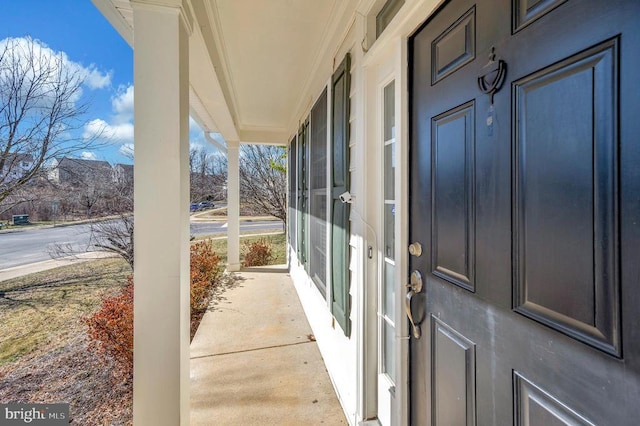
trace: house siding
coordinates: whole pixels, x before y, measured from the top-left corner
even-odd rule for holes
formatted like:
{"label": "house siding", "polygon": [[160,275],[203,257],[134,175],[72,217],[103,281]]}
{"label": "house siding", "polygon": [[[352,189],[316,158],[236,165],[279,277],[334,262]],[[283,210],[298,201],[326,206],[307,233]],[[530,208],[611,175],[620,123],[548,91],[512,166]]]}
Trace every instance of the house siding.
{"label": "house siding", "polygon": [[[349,422],[354,425],[361,420],[359,416],[358,399],[359,378],[358,345],[359,338],[357,329],[359,310],[355,303],[358,299],[362,273],[361,262],[362,245],[354,236],[353,227],[349,238],[347,266],[348,272],[350,304],[349,309],[350,332],[346,334],[331,313],[331,289],[328,283],[325,296],[320,291],[300,261],[294,245],[289,245],[290,264],[291,276],[324,360],[330,377]],[[351,81],[349,95],[350,108],[348,140],[349,162],[348,166],[350,186],[349,191],[355,196],[357,192],[355,185],[359,161],[357,156],[359,132],[357,128],[357,117],[360,111],[357,99],[361,96],[358,70],[361,66],[361,53],[355,48],[357,44],[353,27],[347,34],[335,57],[336,67],[349,52],[351,58]],[[331,244],[327,244],[327,262],[330,266]],[[350,227],[359,226],[354,221],[354,213],[349,216]],[[310,111],[311,107],[299,118],[300,122],[304,122]],[[327,224],[327,241],[330,241],[330,223]],[[331,202],[329,189],[327,195],[327,203]],[[327,151],[328,159],[332,154],[328,146]],[[330,113],[327,125],[331,129]],[[324,86],[316,95],[321,96]],[[331,75],[326,75],[326,79],[329,83]],[[330,89],[326,96],[331,99]]]}
{"label": "house siding", "polygon": [[[397,138],[397,154],[399,159],[407,157],[406,146],[402,141],[406,139],[406,98],[404,80],[406,73],[406,34],[389,36],[385,33],[376,43],[373,54],[369,54],[362,46],[362,40],[357,35],[364,33],[367,23],[365,15],[355,18],[341,45],[335,48],[333,71],[340,64],[346,54],[350,54],[349,123],[349,191],[355,200],[350,206],[349,223],[348,266],[350,307],[349,311],[350,333],[346,336],[331,312],[331,297],[329,285],[325,298],[318,290],[307,273],[298,261],[294,246],[290,247],[291,275],[341,404],[351,425],[365,424],[366,419],[376,418],[379,408],[377,398],[377,343],[375,320],[377,293],[378,267],[376,255],[368,258],[368,249],[377,250],[377,237],[374,228],[378,226],[378,219],[371,208],[375,210],[378,188],[371,176],[379,174],[378,166],[366,163],[377,156],[370,151],[376,149],[374,137],[377,120],[372,111],[376,109],[375,99],[369,99],[371,86],[369,81],[375,73],[377,62],[371,59],[373,55],[386,58],[392,57],[392,72],[396,81],[396,101],[399,105],[396,118]],[[399,161],[396,169],[397,193],[396,251],[406,243],[407,222],[402,204],[406,202],[406,172]],[[402,386],[398,386],[392,405],[391,423],[401,425],[407,423],[406,391]],[[406,337],[397,340],[396,359],[405,360],[407,353],[406,331],[401,320],[398,324],[398,334]],[[406,258],[399,257],[395,274],[400,295],[406,267]],[[397,367],[398,385],[406,382],[406,362]],[[403,298],[398,298],[396,311],[404,311],[400,304]],[[330,268],[332,252],[327,250],[327,263]],[[302,123],[308,114],[307,110],[297,119]],[[398,31],[394,22],[387,31]],[[326,74],[327,83],[330,88],[331,74]],[[329,143],[328,158],[333,156]],[[417,24],[408,24],[404,17],[407,28]]]}

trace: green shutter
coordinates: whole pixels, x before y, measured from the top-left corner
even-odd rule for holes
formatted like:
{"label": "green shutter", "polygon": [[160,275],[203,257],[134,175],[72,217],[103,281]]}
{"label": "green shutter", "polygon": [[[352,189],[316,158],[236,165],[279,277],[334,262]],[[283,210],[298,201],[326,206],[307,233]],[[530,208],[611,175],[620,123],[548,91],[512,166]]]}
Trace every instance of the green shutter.
{"label": "green shutter", "polygon": [[308,220],[309,208],[308,167],[308,128],[309,124],[308,119],[300,128],[298,135],[298,142],[297,144],[298,152],[298,228],[297,233],[298,247],[298,259],[308,270]]}
{"label": "green shutter", "polygon": [[332,146],[331,191],[331,232],[332,250],[331,261],[332,265],[331,282],[332,313],[348,337],[350,334],[350,300],[349,289],[350,285],[349,264],[349,205],[341,203],[339,196],[349,189],[349,132],[350,100],[349,96],[350,88],[350,57],[348,53],[335,72],[332,78],[332,133],[331,142]]}

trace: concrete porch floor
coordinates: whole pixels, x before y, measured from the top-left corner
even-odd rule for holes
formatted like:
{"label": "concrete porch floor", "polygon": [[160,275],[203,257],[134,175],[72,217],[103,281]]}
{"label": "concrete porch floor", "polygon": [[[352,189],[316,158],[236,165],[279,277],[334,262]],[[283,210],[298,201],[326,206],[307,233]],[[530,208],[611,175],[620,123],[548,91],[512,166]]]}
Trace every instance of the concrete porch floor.
{"label": "concrete porch floor", "polygon": [[204,316],[191,345],[191,378],[190,415],[191,425],[314,425],[318,424],[335,425],[348,424],[334,391],[313,335],[285,266],[251,268],[238,273],[215,298],[210,309]]}

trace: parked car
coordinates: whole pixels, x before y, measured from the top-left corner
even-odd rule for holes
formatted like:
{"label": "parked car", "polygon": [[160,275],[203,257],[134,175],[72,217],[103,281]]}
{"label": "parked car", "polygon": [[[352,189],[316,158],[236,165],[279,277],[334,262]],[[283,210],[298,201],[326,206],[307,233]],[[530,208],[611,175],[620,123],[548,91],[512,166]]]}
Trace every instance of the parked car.
{"label": "parked car", "polygon": [[201,210],[210,209],[215,207],[214,203],[213,203],[209,201],[204,201],[199,203],[198,204],[198,209]]}
{"label": "parked car", "polygon": [[191,203],[190,206],[190,212],[195,212],[199,210],[199,203]]}

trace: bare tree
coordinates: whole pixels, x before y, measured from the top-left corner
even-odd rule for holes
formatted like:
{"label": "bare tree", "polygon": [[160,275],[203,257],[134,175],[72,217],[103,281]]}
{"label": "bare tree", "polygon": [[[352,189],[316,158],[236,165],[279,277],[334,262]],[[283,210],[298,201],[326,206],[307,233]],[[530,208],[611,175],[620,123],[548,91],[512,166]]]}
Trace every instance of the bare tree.
{"label": "bare tree", "polygon": [[210,154],[207,160],[207,170],[211,177],[213,188],[213,196],[215,200],[223,200],[227,199],[227,194],[226,190],[227,186],[227,156],[220,152]]}
{"label": "bare tree", "polygon": [[207,172],[206,168],[207,164],[207,152],[201,147],[191,147],[189,154],[190,178],[190,197],[192,202],[197,202],[206,200],[211,192],[208,187],[207,182]]}
{"label": "bare tree", "polygon": [[73,154],[96,145],[99,135],[87,140],[74,135],[85,123],[83,117],[87,111],[88,104],[82,101],[82,86],[86,75],[77,68],[66,66],[66,58],[61,54],[53,56],[38,43],[30,38],[4,40],[4,47],[0,53],[0,206],[4,201],[5,209],[22,198],[17,195],[12,203],[9,197],[39,176],[44,177],[44,166],[55,158]]}
{"label": "bare tree", "polygon": [[267,145],[242,145],[240,156],[240,193],[241,201],[251,207],[258,214],[268,214],[276,217],[284,223],[286,222],[286,150],[282,147]]}
{"label": "bare tree", "polygon": [[192,202],[220,200],[226,198],[223,189],[226,179],[226,157],[218,153],[212,153],[207,151],[201,147],[192,147],[190,150],[190,193]]}
{"label": "bare tree", "polygon": [[123,216],[118,219],[93,223],[90,229],[94,247],[101,250],[116,254],[126,260],[133,270],[134,264],[133,235],[134,237],[134,221],[133,216]]}
{"label": "bare tree", "polygon": [[55,244],[49,247],[49,255],[53,258],[60,258],[74,256],[84,253],[94,251],[104,251],[115,254],[123,258],[133,269],[134,265],[134,251],[133,247],[134,227],[134,220],[132,215],[123,215],[119,218],[91,223],[90,234],[90,239],[87,247],[77,247],[67,243]]}

